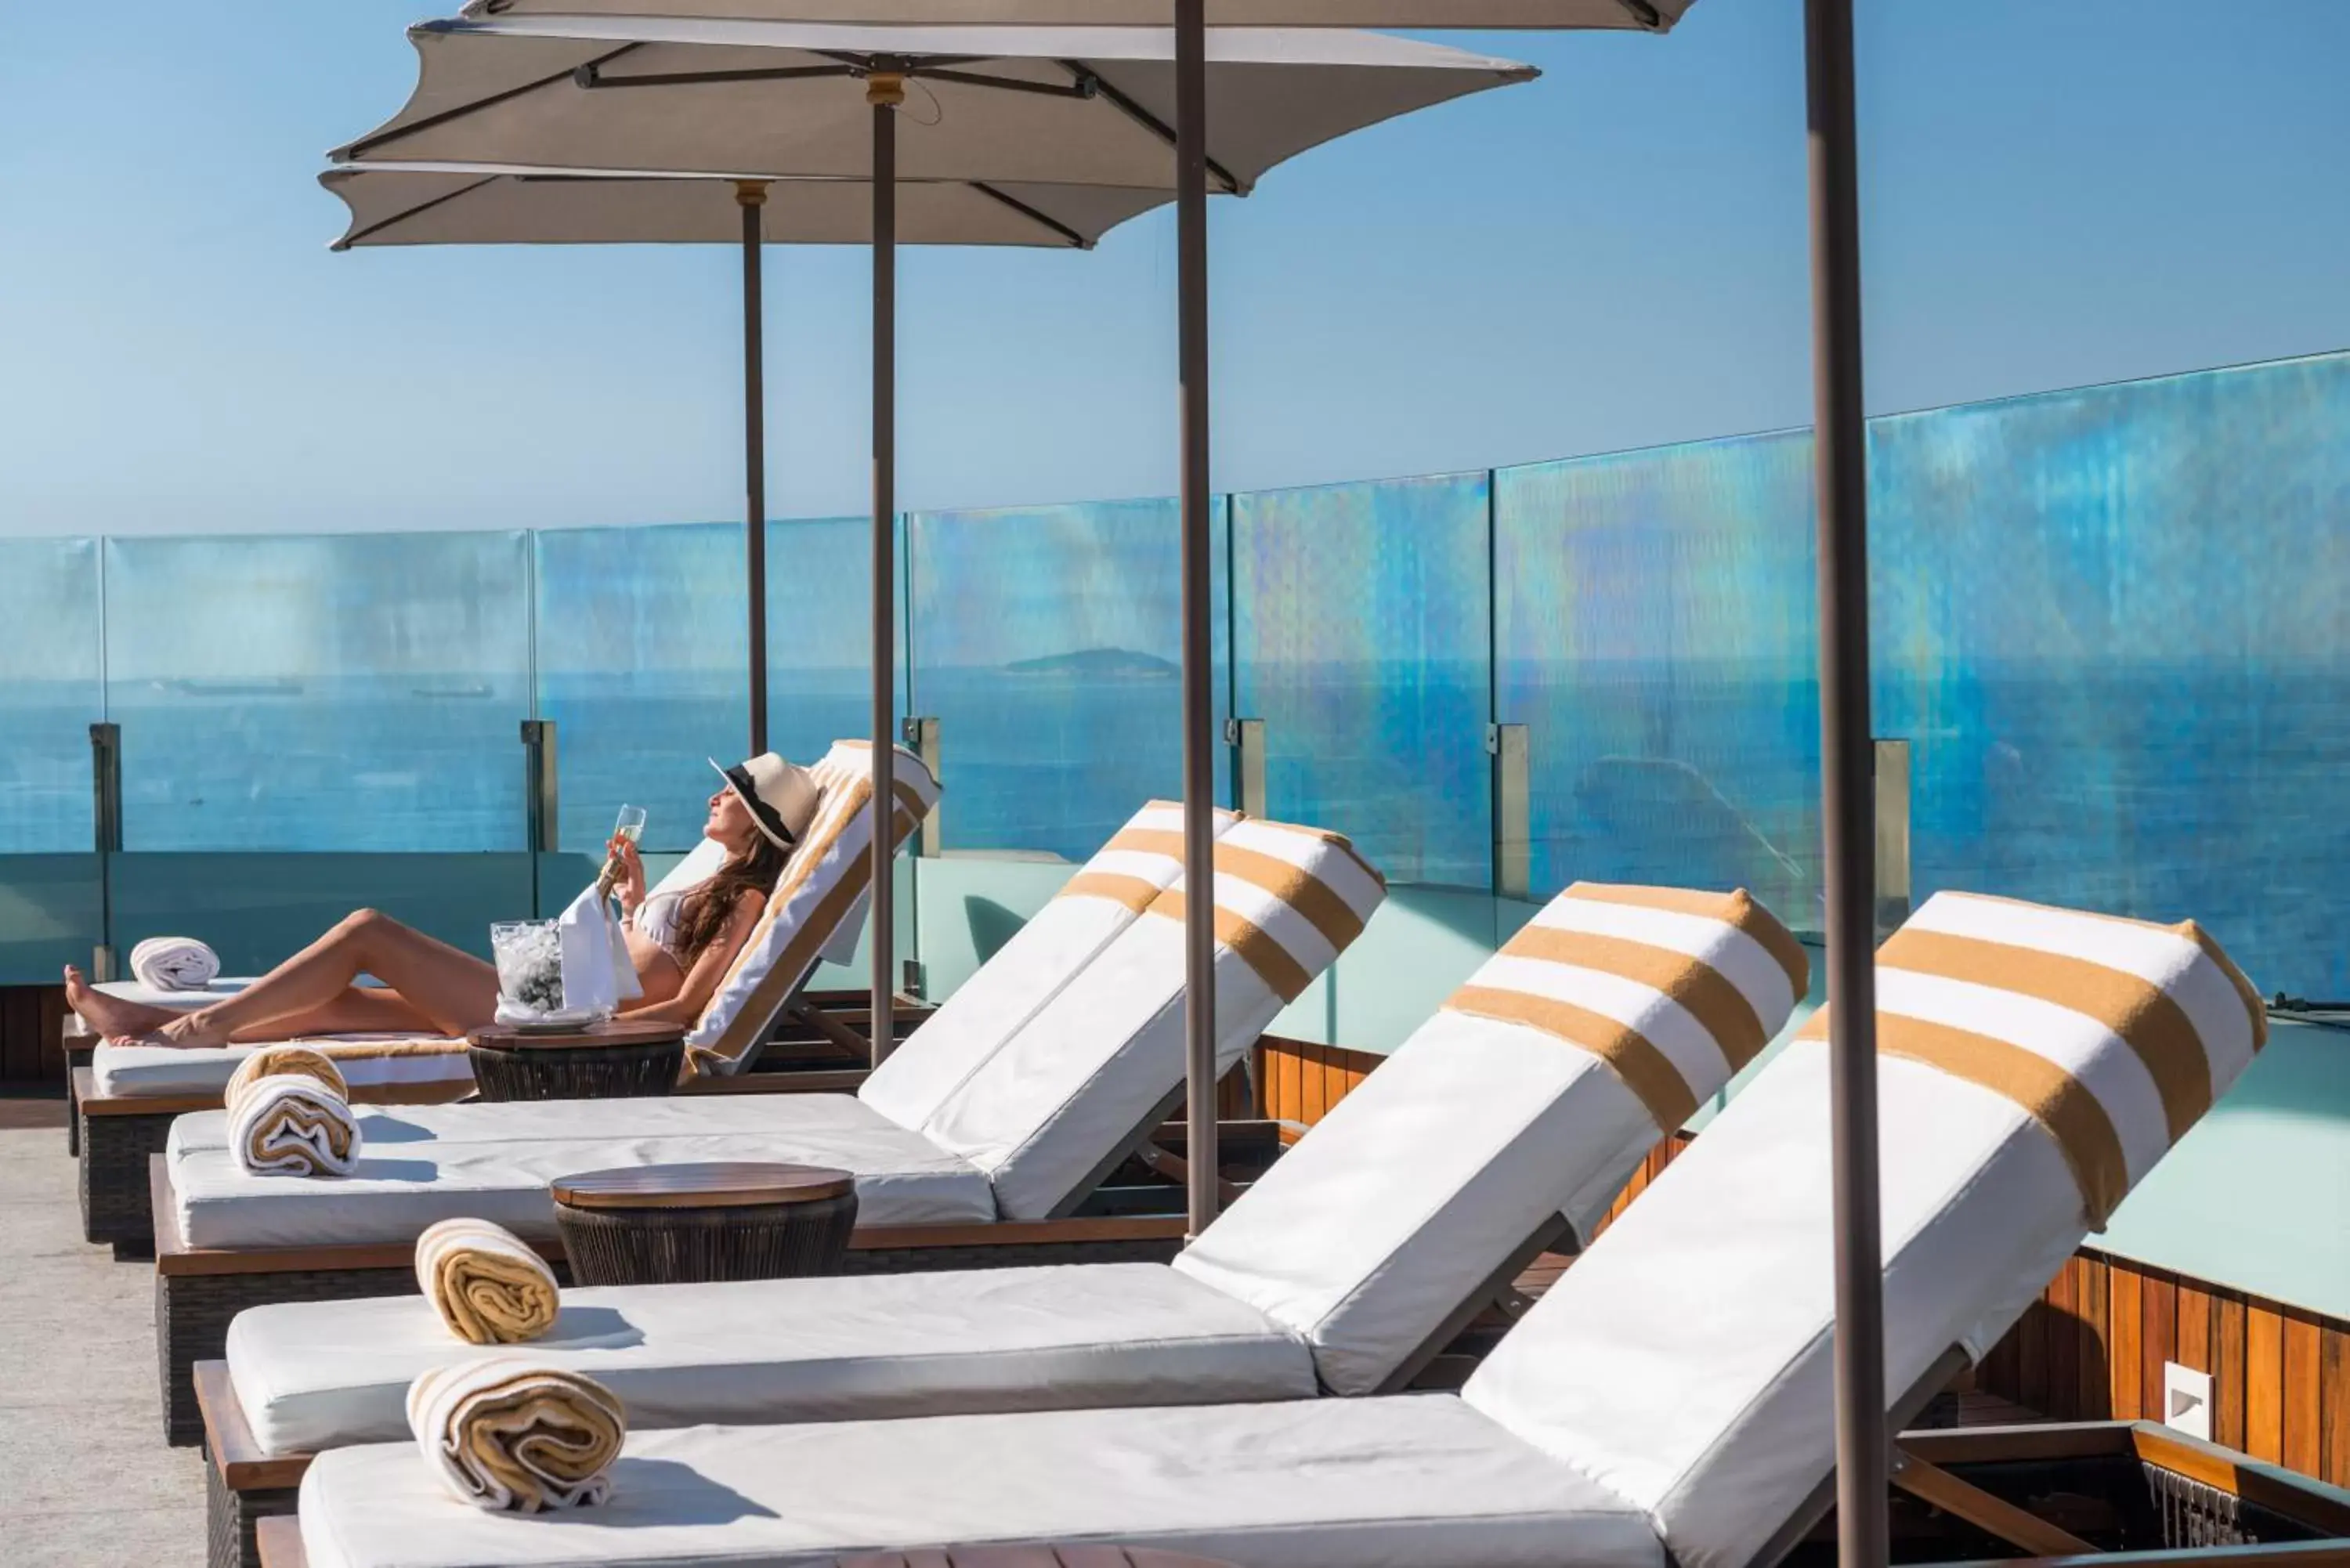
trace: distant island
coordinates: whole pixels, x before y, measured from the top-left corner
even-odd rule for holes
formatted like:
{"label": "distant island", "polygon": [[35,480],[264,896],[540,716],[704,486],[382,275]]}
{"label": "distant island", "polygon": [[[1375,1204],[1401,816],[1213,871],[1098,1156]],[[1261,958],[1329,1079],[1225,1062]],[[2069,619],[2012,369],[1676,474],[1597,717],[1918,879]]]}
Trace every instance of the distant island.
{"label": "distant island", "polygon": [[1100,648],[1015,661],[1003,666],[1007,672],[1025,676],[1060,676],[1113,680],[1164,680],[1180,677],[1180,666],[1170,660],[1142,652],[1115,648]]}

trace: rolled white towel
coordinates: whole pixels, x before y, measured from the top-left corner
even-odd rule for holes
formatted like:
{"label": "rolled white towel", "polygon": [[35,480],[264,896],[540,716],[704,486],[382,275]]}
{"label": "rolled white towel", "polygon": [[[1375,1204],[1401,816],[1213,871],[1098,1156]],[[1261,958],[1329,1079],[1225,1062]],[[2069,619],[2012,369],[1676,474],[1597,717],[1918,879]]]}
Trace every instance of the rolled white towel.
{"label": "rolled white towel", "polygon": [[159,937],[141,940],[133,949],[129,961],[131,972],[140,983],[159,991],[201,991],[220,974],[221,963],[216,952],[201,940],[184,937]]}
{"label": "rolled white towel", "polygon": [[520,1356],[495,1356],[443,1365],[422,1373],[411,1385],[405,1405],[410,1428],[427,1462],[456,1498],[486,1511],[526,1512],[598,1505],[610,1496],[609,1469],[619,1454],[626,1436],[625,1410],[616,1395],[588,1377],[540,1365]]}
{"label": "rolled white towel", "polygon": [[447,1328],[458,1338],[475,1345],[513,1344],[539,1337],[552,1328],[560,1312],[560,1291],[555,1274],[537,1252],[507,1230],[489,1221],[470,1217],[443,1220],[425,1229],[416,1243],[415,1264],[420,1287]]}
{"label": "rolled white towel", "polygon": [[333,1061],[323,1052],[298,1044],[282,1043],[261,1046],[245,1057],[233,1073],[224,1093],[223,1104],[233,1115],[247,1089],[261,1079],[295,1074],[313,1078],[348,1103],[350,1096],[348,1083]]}
{"label": "rolled white towel", "polygon": [[319,1079],[296,1072],[255,1079],[245,1087],[229,1115],[232,1152],[243,1168],[256,1175],[347,1176],[354,1170],[359,1153],[360,1133],[348,1104]]}

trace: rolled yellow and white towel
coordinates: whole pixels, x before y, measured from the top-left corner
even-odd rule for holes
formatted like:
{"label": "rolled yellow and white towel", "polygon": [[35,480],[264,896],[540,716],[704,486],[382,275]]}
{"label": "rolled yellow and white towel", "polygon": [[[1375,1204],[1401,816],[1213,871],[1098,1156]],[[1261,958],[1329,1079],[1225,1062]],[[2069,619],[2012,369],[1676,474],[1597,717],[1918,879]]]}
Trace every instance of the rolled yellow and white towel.
{"label": "rolled yellow and white towel", "polygon": [[473,1345],[515,1344],[540,1337],[553,1326],[560,1310],[559,1285],[551,1269],[536,1251],[511,1232],[487,1220],[457,1217],[432,1224],[421,1235],[416,1247],[416,1271],[421,1288],[447,1328],[458,1338]]}
{"label": "rolled yellow and white towel", "polygon": [[454,1496],[484,1511],[530,1513],[599,1504],[610,1496],[609,1469],[619,1454],[626,1436],[625,1412],[617,1396],[590,1378],[507,1355],[452,1364],[424,1372],[411,1386],[405,1405],[410,1427],[428,1463]]}
{"label": "rolled yellow and white towel", "polygon": [[358,1124],[347,1101],[316,1078],[296,1073],[260,1077],[245,1086],[230,1116],[231,1147],[243,1168],[256,1175],[348,1176],[356,1166],[361,1142]]}
{"label": "rolled yellow and white towel", "polygon": [[282,1044],[264,1046],[247,1055],[232,1075],[224,1091],[224,1105],[234,1115],[244,1095],[255,1082],[267,1077],[291,1075],[312,1077],[346,1102],[350,1098],[348,1084],[337,1064],[327,1054],[311,1047]]}
{"label": "rolled yellow and white towel", "polygon": [[158,991],[192,991],[203,989],[220,974],[221,964],[216,953],[206,944],[192,938],[166,936],[143,940],[133,947],[129,961],[130,971],[140,983]]}

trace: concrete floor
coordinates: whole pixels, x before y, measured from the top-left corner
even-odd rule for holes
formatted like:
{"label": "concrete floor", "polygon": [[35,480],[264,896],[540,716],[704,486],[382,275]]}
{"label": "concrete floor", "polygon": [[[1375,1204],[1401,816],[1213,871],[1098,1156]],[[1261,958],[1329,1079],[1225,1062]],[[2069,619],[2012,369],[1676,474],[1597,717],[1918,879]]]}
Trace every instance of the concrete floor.
{"label": "concrete floor", "polygon": [[12,1568],[129,1564],[140,1568],[193,1568],[203,1561],[203,1481],[198,1452],[167,1448],[161,1433],[151,1321],[151,1264],[114,1262],[109,1250],[80,1240],[74,1162],[66,1153],[63,1101],[0,1099],[0,1561]]}

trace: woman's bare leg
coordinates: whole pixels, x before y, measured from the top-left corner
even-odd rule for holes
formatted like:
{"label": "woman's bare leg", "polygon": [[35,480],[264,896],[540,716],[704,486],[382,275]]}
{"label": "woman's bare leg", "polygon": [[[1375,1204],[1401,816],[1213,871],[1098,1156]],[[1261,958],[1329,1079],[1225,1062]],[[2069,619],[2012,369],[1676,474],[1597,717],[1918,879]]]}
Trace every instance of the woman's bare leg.
{"label": "woman's bare leg", "polygon": [[251,1044],[320,1035],[356,1033],[441,1033],[441,1026],[387,987],[351,987],[318,1008],[238,1029],[232,1036],[232,1044]]}
{"label": "woman's bare leg", "polygon": [[345,919],[316,942],[241,992],[194,1012],[171,1020],[151,1033],[157,1043],[193,1047],[222,1045],[241,1033],[312,1014],[342,998],[360,973],[373,974],[433,1028],[458,1034],[492,1020],[498,991],[495,969],[487,962],[416,931],[372,909],[362,909]]}
{"label": "woman's bare leg", "polygon": [[179,1010],[158,1007],[112,996],[95,989],[77,966],[66,965],[63,973],[68,1005],[103,1037],[143,1034],[155,1030],[180,1015]]}

